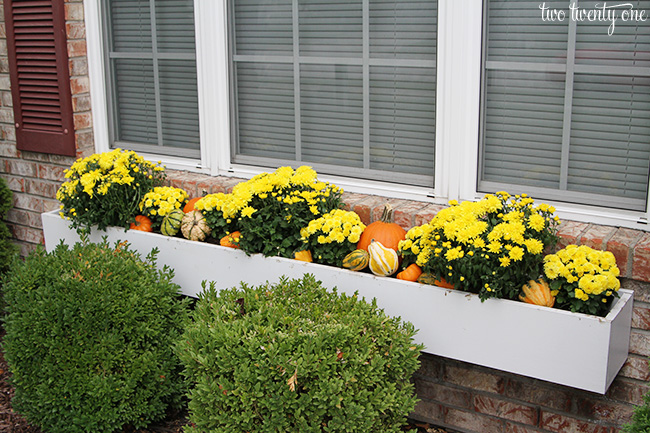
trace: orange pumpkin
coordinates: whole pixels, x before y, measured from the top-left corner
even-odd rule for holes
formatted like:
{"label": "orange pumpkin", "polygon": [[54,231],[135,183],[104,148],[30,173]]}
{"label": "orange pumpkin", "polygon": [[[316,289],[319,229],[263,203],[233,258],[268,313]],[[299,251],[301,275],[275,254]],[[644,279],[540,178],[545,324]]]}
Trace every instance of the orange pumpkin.
{"label": "orange pumpkin", "polygon": [[195,203],[199,200],[204,197],[197,197],[190,199],[186,205],[184,206],[183,211],[185,213],[192,212],[190,211],[194,210]]}
{"label": "orange pumpkin", "polygon": [[413,263],[414,264],[409,265],[406,269],[396,275],[396,278],[399,279],[409,281],[413,281],[413,282],[417,281],[421,274],[422,274],[422,270],[417,264]]}
{"label": "orange pumpkin", "polygon": [[235,231],[233,232],[228,234],[220,239],[220,245],[226,247],[235,248],[239,248],[239,240],[241,235],[240,231]]}
{"label": "orange pumpkin", "polygon": [[130,229],[135,230],[149,232],[153,231],[151,219],[146,216],[142,215],[135,216],[135,222],[130,224]]}
{"label": "orange pumpkin", "polygon": [[370,224],[366,227],[361,236],[356,248],[368,251],[368,247],[373,239],[381,244],[385,247],[398,251],[398,247],[399,241],[404,240],[406,236],[406,231],[399,225],[393,222],[393,210],[390,204],[387,203],[384,208],[381,219]]}

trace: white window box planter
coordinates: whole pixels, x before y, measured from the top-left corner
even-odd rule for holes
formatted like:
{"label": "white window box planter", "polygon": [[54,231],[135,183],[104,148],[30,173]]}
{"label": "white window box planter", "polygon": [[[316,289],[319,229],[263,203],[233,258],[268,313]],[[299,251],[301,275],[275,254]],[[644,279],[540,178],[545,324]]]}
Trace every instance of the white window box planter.
{"label": "white window box planter", "polygon": [[[532,305],[515,301],[491,299],[481,303],[477,295],[336,268],[277,257],[270,258],[259,255],[248,256],[241,251],[216,245],[136,231],[126,231],[122,228],[108,228],[106,232],[93,231],[89,239],[95,243],[106,237],[111,242],[126,240],[143,255],[158,247],[158,266],[169,265],[175,270],[175,281],[186,295],[195,296],[200,292],[202,280],[215,281],[219,288],[238,286],[242,280],[251,285],[277,281],[281,276],[296,278],[310,272],[327,287],[350,294],[356,291],[368,300],[376,297],[378,305],[388,314],[410,321],[419,330],[415,339],[426,346],[424,352],[577,388],[604,394],[627,358],[629,342],[633,297],[632,291],[622,289],[609,314],[603,318]],[[50,252],[61,240],[70,245],[80,238],[56,212],[42,214],[46,248]]]}

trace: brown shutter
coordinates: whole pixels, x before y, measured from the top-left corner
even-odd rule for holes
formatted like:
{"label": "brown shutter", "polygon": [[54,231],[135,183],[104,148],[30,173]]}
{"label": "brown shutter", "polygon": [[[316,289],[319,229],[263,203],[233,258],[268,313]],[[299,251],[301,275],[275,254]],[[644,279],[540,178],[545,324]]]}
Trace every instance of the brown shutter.
{"label": "brown shutter", "polygon": [[46,153],[75,156],[75,139],[68,62],[65,20],[65,6],[63,0],[4,0],[4,5],[8,52],[13,102],[16,127],[16,139],[18,149]]}

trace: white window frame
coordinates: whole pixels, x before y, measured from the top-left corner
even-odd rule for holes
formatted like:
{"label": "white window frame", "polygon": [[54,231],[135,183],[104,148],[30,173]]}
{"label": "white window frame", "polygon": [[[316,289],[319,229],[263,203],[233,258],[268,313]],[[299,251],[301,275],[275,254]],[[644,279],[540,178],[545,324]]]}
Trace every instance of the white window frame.
{"label": "white window frame", "polygon": [[[442,204],[452,200],[477,200],[483,195],[476,191],[478,170],[483,24],[483,0],[438,0],[438,24],[435,188],[415,187],[335,176],[320,176],[324,180],[333,182],[347,191]],[[228,60],[228,31],[226,0],[194,0],[195,12],[201,159],[188,159],[144,154],[152,161],[161,161],[170,169],[186,170],[216,176],[228,176],[249,178],[268,169],[231,163],[230,109]],[[86,35],[95,145],[97,153],[110,150],[108,123],[106,81],[102,41],[102,25],[100,0],[84,0]],[[557,207],[557,214],[563,219],[649,230],[647,223],[650,207],[644,213],[545,201]]]}

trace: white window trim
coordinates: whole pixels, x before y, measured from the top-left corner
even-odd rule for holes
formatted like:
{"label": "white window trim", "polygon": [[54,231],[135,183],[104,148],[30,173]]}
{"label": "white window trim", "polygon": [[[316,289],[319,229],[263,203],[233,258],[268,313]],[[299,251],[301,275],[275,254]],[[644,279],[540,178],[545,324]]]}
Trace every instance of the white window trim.
{"label": "white window trim", "polygon": [[[436,134],[436,161],[435,188],[414,187],[334,176],[320,176],[324,180],[335,183],[346,191],[443,204],[451,200],[476,200],[482,196],[476,190],[478,171],[482,41],[482,0],[439,0],[437,69]],[[216,175],[249,178],[268,169],[230,163],[230,112],[226,2],[222,0],[194,0],[195,10],[201,153],[201,160],[195,160],[143,154],[152,161],[161,160],[168,168]],[[106,86],[102,40],[101,0],[84,0],[87,46],[95,145],[97,153],[110,150],[109,140]],[[563,219],[646,230],[650,230],[647,224],[650,208],[645,213],[624,211],[546,201],[556,207],[558,216]]]}

